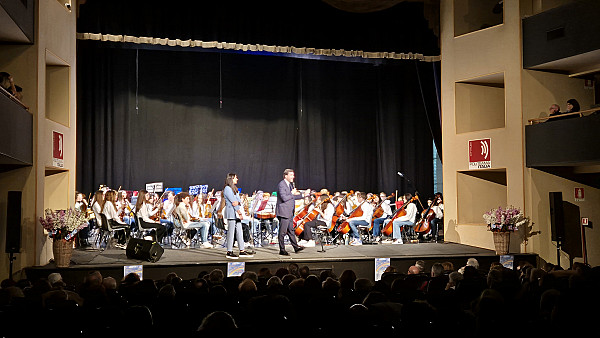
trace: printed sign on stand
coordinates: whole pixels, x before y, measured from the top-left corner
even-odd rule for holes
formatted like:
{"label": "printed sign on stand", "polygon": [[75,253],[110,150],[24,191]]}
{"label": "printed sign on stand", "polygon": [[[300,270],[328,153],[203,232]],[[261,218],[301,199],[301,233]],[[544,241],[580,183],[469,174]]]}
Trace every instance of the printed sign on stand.
{"label": "printed sign on stand", "polygon": [[124,266],[124,277],[131,273],[136,273],[140,278],[140,280],[143,280],[143,265],[132,265],[130,266]]}
{"label": "printed sign on stand", "polygon": [[163,192],[163,182],[155,182],[153,183],[146,183],[146,189],[148,192],[159,193]]}
{"label": "printed sign on stand", "polygon": [[381,276],[390,265],[390,258],[376,258],[375,261],[375,281],[377,281],[381,280]]}
{"label": "printed sign on stand", "polygon": [[485,139],[471,140],[468,141],[469,151],[469,169],[487,169],[491,168],[491,141],[490,137]]}
{"label": "printed sign on stand", "polygon": [[228,262],[227,265],[227,277],[238,277],[242,275],[245,271],[245,262]]}

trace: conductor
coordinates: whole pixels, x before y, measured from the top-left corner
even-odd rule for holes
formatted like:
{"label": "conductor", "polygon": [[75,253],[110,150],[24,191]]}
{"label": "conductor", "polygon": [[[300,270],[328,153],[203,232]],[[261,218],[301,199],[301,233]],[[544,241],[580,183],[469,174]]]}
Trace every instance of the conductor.
{"label": "conductor", "polygon": [[285,249],[284,239],[286,234],[288,235],[290,242],[296,253],[297,253],[305,248],[298,245],[295,233],[293,227],[293,221],[295,205],[295,200],[301,199],[311,193],[308,189],[302,194],[296,190],[293,182],[295,177],[295,172],[291,169],[285,169],[283,173],[283,180],[279,182],[278,187],[277,194],[276,215],[279,221],[280,227],[278,236],[279,248],[280,248],[279,255],[290,255]]}

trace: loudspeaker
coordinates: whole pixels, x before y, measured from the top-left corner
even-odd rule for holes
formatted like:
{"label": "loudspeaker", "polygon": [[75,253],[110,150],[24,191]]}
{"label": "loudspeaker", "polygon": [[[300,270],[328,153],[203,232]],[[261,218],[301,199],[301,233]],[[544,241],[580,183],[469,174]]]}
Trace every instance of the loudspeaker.
{"label": "loudspeaker", "polygon": [[152,262],[157,262],[160,258],[164,252],[164,249],[156,242],[149,240],[139,239],[135,238],[131,238],[126,248],[126,257],[133,259],[137,259]]}
{"label": "loudspeaker", "polygon": [[5,253],[16,253],[20,252],[21,236],[21,209],[22,191],[8,191],[7,208],[6,238]]}
{"label": "loudspeaker", "polygon": [[564,213],[562,196],[562,192],[549,192],[550,210],[551,232],[551,241],[562,242],[564,241]]}

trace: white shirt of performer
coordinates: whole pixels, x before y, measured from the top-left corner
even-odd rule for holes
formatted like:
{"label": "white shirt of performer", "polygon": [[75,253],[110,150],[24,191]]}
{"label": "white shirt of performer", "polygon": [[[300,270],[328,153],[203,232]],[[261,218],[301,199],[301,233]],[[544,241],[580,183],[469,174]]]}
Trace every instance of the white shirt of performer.
{"label": "white shirt of performer", "polygon": [[363,201],[365,202],[360,205],[360,207],[364,213],[360,216],[348,218],[347,221],[353,220],[354,221],[363,220],[369,223],[371,222],[372,215],[374,210],[373,206],[367,201]]}
{"label": "white shirt of performer", "polygon": [[406,215],[398,217],[395,221],[409,221],[414,224],[415,220],[416,220],[417,208],[415,204],[414,203],[410,203],[405,207]]}
{"label": "white shirt of performer", "polygon": [[392,215],[391,204],[390,206],[391,202],[389,200],[385,200],[380,206],[383,210],[383,215],[380,217],[387,217]]}
{"label": "white shirt of performer", "polygon": [[323,212],[322,211],[323,215],[319,214],[317,218],[319,220],[323,221],[328,225],[330,225],[332,221],[333,215],[335,211],[335,208],[332,203],[328,203],[327,206]]}
{"label": "white shirt of performer", "polygon": [[95,215],[96,222],[99,227],[101,226],[102,222],[101,216],[100,215],[102,212],[102,210],[100,205],[96,200],[92,206],[92,209]]}
{"label": "white shirt of performer", "polygon": [[172,215],[175,207],[174,202],[173,202],[168,199],[164,201],[163,205],[163,209],[164,209],[168,219],[171,220],[172,220]]}
{"label": "white shirt of performer", "polygon": [[432,209],[434,211],[435,215],[436,218],[441,219],[443,218],[444,206],[443,204],[438,204],[440,205],[433,206]]}
{"label": "white shirt of performer", "polygon": [[137,213],[138,217],[140,217],[144,222],[149,223],[160,223],[158,222],[153,220],[149,217],[153,216],[159,212],[159,208],[155,207],[151,204],[144,201],[142,206],[140,209]]}
{"label": "white shirt of performer", "polygon": [[118,215],[117,209],[115,207],[112,202],[108,201],[107,201],[104,206],[103,212],[108,220],[110,221],[111,219],[121,224],[126,224],[126,223],[122,221]]}

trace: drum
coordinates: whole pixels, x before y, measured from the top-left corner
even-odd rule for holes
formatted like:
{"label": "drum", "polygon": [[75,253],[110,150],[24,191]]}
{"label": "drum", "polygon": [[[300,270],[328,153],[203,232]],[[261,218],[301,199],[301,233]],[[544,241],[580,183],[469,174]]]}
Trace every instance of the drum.
{"label": "drum", "polygon": [[274,213],[257,213],[256,215],[255,213],[255,218],[260,219],[272,219],[276,217]]}

